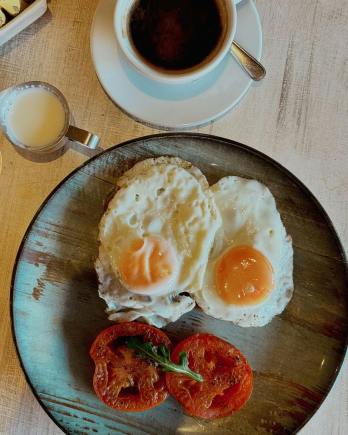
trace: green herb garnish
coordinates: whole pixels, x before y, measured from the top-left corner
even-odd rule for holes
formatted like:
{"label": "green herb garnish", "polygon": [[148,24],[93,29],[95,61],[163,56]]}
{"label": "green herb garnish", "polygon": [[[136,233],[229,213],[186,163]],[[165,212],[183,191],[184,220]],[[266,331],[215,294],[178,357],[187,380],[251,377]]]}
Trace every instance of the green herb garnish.
{"label": "green herb garnish", "polygon": [[170,351],[166,346],[162,344],[158,346],[154,346],[151,342],[143,342],[137,337],[130,337],[126,340],[126,344],[128,348],[135,350],[140,353],[140,355],[151,359],[156,362],[161,366],[163,371],[170,372],[180,373],[185,375],[193,379],[198,382],[203,382],[203,377],[198,373],[194,372],[189,368],[188,364],[188,360],[186,352],[181,352],[179,355],[179,364],[173,363],[170,358]]}

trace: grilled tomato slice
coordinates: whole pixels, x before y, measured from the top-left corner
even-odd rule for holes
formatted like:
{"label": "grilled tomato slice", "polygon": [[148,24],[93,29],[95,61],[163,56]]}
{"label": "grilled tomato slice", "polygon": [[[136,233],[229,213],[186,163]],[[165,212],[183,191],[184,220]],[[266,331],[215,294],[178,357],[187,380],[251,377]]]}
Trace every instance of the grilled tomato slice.
{"label": "grilled tomato slice", "polygon": [[253,383],[252,371],[246,359],[238,349],[229,343],[213,335],[206,333],[197,333],[180,342],[174,349],[171,356],[172,361],[176,363],[180,360],[180,352],[186,352],[190,369],[203,375],[203,383],[193,380],[184,375],[175,373],[166,373],[166,383],[170,394],[174,396],[188,414],[194,416],[207,419],[213,419],[229,415],[240,409],[244,405],[251,395]]}
{"label": "grilled tomato slice", "polygon": [[165,400],[168,394],[165,381],[165,374],[149,361],[136,355],[134,350],[128,348],[125,342],[125,337],[137,336],[145,342],[151,342],[156,346],[163,344],[170,348],[171,342],[165,333],[158,329],[149,325],[135,322],[129,322],[114,325],[102,331],[95,340],[90,349],[90,355],[96,365],[93,380],[93,387],[98,397],[107,405],[114,409],[125,411],[143,411],[155,407]]}

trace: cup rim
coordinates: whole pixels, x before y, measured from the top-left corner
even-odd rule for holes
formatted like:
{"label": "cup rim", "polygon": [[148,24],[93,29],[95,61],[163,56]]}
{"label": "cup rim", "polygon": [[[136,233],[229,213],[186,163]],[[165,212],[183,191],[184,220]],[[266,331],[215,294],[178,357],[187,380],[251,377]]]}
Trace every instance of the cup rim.
{"label": "cup rim", "polygon": [[[13,145],[26,150],[39,153],[52,151],[56,149],[55,146],[60,143],[65,136],[68,130],[70,123],[70,110],[67,101],[65,97],[59,89],[49,83],[40,81],[28,81],[13,86],[6,91],[4,96],[5,104],[2,113],[2,118],[3,132],[8,141],[13,144]],[[65,120],[64,127],[59,135],[57,139],[41,147],[31,147],[23,143],[14,137],[9,134],[9,129],[6,128],[6,114],[4,114],[7,108],[6,104],[6,100],[10,99],[12,94],[28,88],[34,88],[39,87],[43,88],[57,96],[62,104],[65,114]],[[7,100],[7,104],[9,103]]]}
{"label": "cup rim", "polygon": [[[209,73],[223,60],[230,49],[236,32],[237,20],[236,6],[234,0],[225,0],[231,7],[232,24],[228,32],[228,36],[226,36],[219,51],[208,62],[197,69],[180,72],[166,72],[158,70],[145,63],[134,49],[129,50],[125,43],[128,32],[125,26],[125,19],[123,19],[123,13],[125,6],[125,1],[121,0],[117,0],[115,5],[113,19],[115,35],[119,46],[123,54],[131,65],[139,72],[149,78],[156,81],[169,84],[178,84],[190,82],[197,80]],[[126,5],[127,11],[127,15],[136,0],[128,0]]]}

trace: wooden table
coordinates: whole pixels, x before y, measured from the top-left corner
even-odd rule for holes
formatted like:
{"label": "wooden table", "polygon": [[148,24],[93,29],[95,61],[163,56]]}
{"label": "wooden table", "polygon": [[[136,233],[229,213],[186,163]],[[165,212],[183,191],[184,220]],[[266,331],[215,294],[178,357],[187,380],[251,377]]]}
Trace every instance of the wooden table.
{"label": "wooden table", "polygon": [[[254,86],[238,108],[215,123],[197,130],[230,138],[252,146],[278,160],[300,178],[314,193],[329,213],[344,245],[348,247],[348,103],[347,95],[348,71],[346,42],[348,38],[348,9],[345,0],[294,0],[288,3],[275,0],[258,0],[258,6],[264,30],[264,48],[263,61],[268,70],[267,77],[261,84]],[[100,134],[102,138],[101,146],[105,148],[128,139],[157,132],[132,120],[115,107],[103,91],[96,77],[89,52],[89,34],[92,19],[98,0],[51,0],[48,12],[37,22],[0,48],[0,90],[16,83],[31,80],[48,81],[62,90],[70,103],[77,125]],[[38,163],[23,158],[0,134],[0,149],[2,157],[2,170],[0,176],[0,260],[0,434],[57,434],[62,433],[39,406],[26,383],[18,362],[12,341],[9,312],[10,281],[15,256],[24,233],[37,208],[55,185],[88,157],[70,149],[55,161]],[[321,408],[300,434],[344,435],[348,433],[348,372],[346,363],[332,390]]]}

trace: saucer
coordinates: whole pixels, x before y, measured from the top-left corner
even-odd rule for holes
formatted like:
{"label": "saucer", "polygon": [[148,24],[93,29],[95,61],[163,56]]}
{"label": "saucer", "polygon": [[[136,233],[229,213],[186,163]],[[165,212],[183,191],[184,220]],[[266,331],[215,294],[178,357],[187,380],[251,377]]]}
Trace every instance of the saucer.
{"label": "saucer", "polygon": [[[253,82],[229,54],[218,67],[206,76],[192,83],[177,85],[169,85],[156,82],[141,75],[127,62],[116,40],[113,24],[113,16],[115,0],[101,0],[97,8],[94,18],[91,31],[91,50],[93,62],[100,82],[106,92],[116,105],[129,115],[137,120],[146,124],[165,129],[180,129],[196,127],[210,122],[223,115],[238,104]],[[262,49],[262,30],[259,16],[253,0],[247,0],[240,3],[237,7],[237,28],[235,40],[239,43],[255,57],[260,60]]]}

